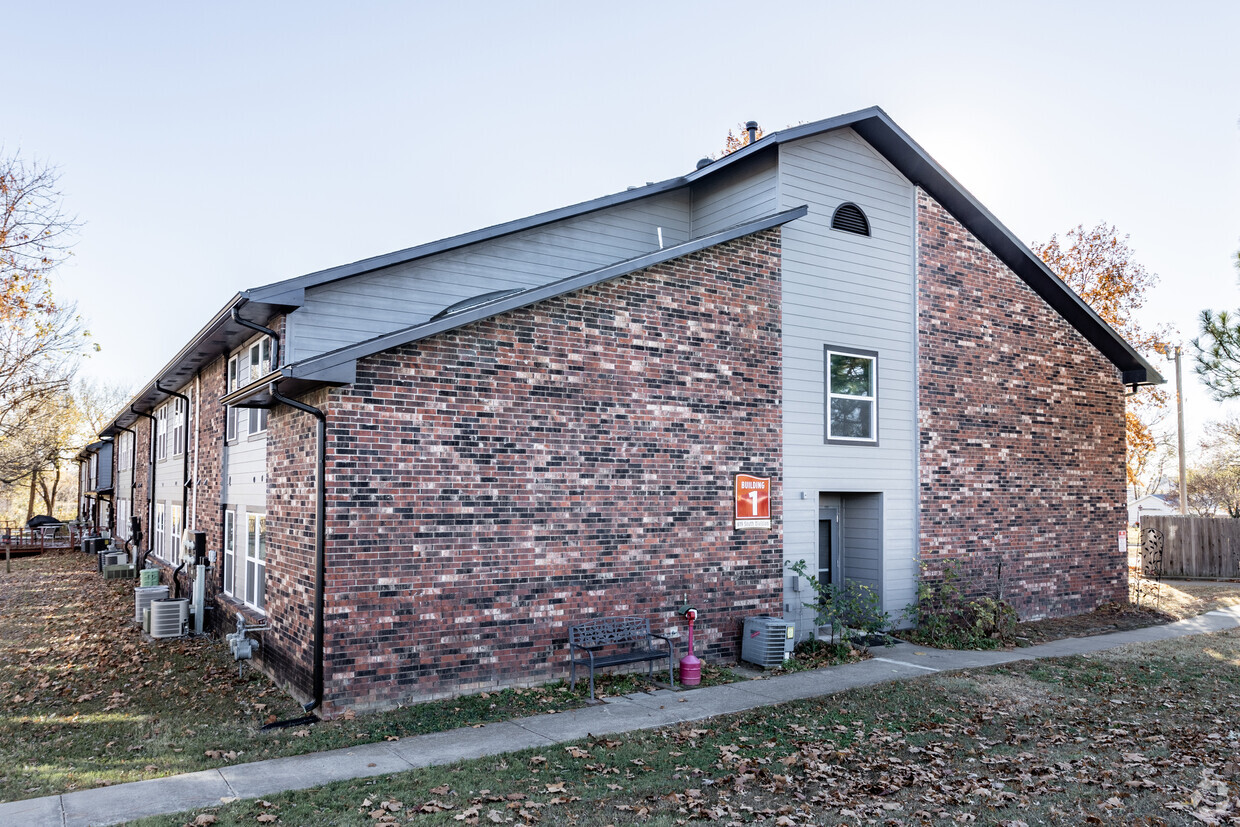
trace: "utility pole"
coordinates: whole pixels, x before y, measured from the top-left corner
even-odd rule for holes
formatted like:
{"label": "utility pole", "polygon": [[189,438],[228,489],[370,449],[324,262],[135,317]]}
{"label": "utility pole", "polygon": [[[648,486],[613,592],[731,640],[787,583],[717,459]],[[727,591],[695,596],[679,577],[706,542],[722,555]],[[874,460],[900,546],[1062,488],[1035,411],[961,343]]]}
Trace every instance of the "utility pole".
{"label": "utility pole", "polygon": [[1177,345],[1174,351],[1174,356],[1176,376],[1176,387],[1178,442],[1179,498],[1179,509],[1181,515],[1187,515],[1186,467],[1185,454],[1184,423],[1181,363],[1181,347]]}

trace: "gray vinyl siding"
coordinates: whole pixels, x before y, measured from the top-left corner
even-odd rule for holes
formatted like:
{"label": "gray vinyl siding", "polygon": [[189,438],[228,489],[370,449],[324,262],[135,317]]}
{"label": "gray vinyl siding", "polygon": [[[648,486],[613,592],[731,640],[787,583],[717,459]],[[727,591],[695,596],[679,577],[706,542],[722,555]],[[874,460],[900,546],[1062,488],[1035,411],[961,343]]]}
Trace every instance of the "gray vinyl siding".
{"label": "gray vinyl siding", "polygon": [[[915,596],[916,550],[915,460],[917,451],[915,333],[915,195],[913,186],[849,128],[781,145],[779,157],[779,208],[809,204],[809,215],[782,228],[785,558],[813,560],[816,553],[819,492],[882,494],[876,566],[846,573],[847,578],[880,577],[883,608],[896,615]],[[825,444],[824,346],[877,352],[878,444],[852,445]],[[855,202],[868,216],[873,236],[864,237],[829,229],[832,212],[843,202]],[[784,601],[794,610],[801,597],[789,589]]]}
{"label": "gray vinyl siding", "polygon": [[303,307],[288,315],[284,362],[300,360],[428,320],[445,307],[474,296],[501,289],[534,287],[659,249],[658,228],[662,228],[664,246],[689,240],[689,195],[686,188],[580,216],[381,270],[308,289]]}
{"label": "gray vinyl siding", "polygon": [[[246,409],[238,409],[235,414],[237,419],[235,439],[226,440],[223,459],[222,503],[231,507],[241,505],[253,512],[266,512],[266,464],[267,430],[261,430],[251,433],[249,429],[250,411]],[[239,384],[244,385],[253,378],[248,375],[249,369],[245,363],[252,345],[263,337],[259,336],[251,339],[239,348],[230,353],[228,358],[239,357]]]}
{"label": "gray vinyl siding", "polygon": [[700,237],[777,211],[777,198],[778,168],[775,153],[767,152],[708,177],[694,184],[692,190],[692,237]]}
{"label": "gray vinyl siding", "polygon": [[225,449],[225,460],[223,494],[223,502],[230,505],[244,505],[253,511],[264,511],[266,504],[266,435],[245,436],[243,427],[241,437],[236,441],[228,444]]}
{"label": "gray vinyl siding", "polygon": [[842,517],[842,541],[844,548],[844,579],[867,586],[880,594],[882,575],[882,496],[878,494],[856,494],[843,497],[844,506]]}

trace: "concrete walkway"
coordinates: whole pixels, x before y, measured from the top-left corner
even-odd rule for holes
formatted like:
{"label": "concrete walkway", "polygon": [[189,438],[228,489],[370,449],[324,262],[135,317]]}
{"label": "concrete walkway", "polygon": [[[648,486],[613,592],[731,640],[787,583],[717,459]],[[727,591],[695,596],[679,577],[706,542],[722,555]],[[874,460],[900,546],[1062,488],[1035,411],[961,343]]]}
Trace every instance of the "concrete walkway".
{"label": "concrete walkway", "polygon": [[586,738],[677,724],[789,701],[833,694],[844,690],[944,671],[986,667],[1010,662],[1090,653],[1130,643],[1157,641],[1240,627],[1240,606],[1167,625],[1084,638],[1068,639],[1010,651],[988,652],[938,650],[903,643],[871,650],[875,657],[862,662],[683,692],[663,690],[608,699],[604,704],[558,713],[312,754],[234,765],[200,772],[0,804],[0,825],[67,827],[116,824],[132,819],[221,804],[222,797],[257,798],[343,780],[390,774],[534,747],[545,747]]}

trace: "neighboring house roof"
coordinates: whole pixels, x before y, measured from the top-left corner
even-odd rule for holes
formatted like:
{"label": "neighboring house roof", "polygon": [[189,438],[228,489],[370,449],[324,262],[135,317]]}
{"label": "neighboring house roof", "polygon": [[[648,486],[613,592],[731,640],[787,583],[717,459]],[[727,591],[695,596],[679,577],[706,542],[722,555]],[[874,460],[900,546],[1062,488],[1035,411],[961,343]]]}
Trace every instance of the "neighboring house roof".
{"label": "neighboring house roof", "polygon": [[[877,106],[771,133],[739,150],[707,164],[686,175],[406,249],[248,289],[233,297],[200,332],[157,374],[157,378],[179,386],[203,364],[254,334],[230,319],[233,309],[254,305],[247,314],[260,323],[274,313],[303,305],[306,289],[366,273],[685,187],[760,153],[774,151],[780,144],[843,128],[851,128],[911,182],[925,190],[1118,368],[1126,385],[1162,384],[1163,377],[1039,258]],[[152,381],[133,399],[132,405],[147,412],[169,396]],[[137,418],[129,406],[103,433],[107,434]]]}
{"label": "neighboring house roof", "polygon": [[1173,511],[1178,510],[1179,504],[1178,495],[1166,493],[1150,493],[1129,501],[1127,506],[1130,510],[1135,509],[1142,510],[1166,508]]}

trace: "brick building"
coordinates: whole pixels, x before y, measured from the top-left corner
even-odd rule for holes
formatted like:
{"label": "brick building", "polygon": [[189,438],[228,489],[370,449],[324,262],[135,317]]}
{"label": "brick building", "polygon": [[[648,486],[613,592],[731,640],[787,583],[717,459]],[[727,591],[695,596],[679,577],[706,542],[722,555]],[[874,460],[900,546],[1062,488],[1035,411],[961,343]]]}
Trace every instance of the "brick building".
{"label": "brick building", "polygon": [[[1123,393],[1162,378],[880,110],[872,109],[768,135],[685,176],[433,243],[255,288],[234,296],[102,432],[116,443],[112,509],[121,537],[137,517],[138,545],[166,568],[177,566],[182,528],[205,530],[215,557],[209,587],[213,629],[230,628],[238,613],[269,624],[260,654],[265,670],[324,714],[551,678],[565,674],[567,626],[592,614],[640,613],[661,629],[678,626],[675,609],[688,597],[701,611],[706,658],[734,658],[740,620],[759,612],[791,615],[808,631],[807,588],[785,565],[803,558],[825,582],[869,584],[894,615],[915,598],[919,562],[956,561],[980,590],[1001,590],[1027,618],[1075,613],[1125,596],[1126,563],[1115,539],[1125,526]],[[769,521],[745,512],[733,485],[738,473],[771,479]]]}

